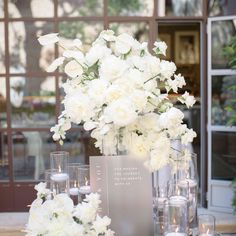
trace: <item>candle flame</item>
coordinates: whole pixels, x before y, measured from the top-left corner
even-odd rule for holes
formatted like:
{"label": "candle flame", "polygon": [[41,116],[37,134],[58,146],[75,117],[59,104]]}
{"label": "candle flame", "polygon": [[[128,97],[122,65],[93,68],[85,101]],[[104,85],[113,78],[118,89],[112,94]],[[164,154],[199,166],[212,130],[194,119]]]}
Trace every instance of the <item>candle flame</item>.
{"label": "candle flame", "polygon": [[74,182],[74,187],[76,187],[76,179]]}

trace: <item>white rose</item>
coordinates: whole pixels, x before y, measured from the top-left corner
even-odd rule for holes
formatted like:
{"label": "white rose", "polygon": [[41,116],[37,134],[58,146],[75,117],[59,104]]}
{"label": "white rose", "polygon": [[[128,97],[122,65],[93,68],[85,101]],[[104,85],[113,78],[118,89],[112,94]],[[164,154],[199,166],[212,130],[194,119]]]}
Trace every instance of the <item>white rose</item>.
{"label": "white rose", "polygon": [[97,62],[102,59],[111,54],[111,49],[108,48],[104,45],[94,44],[96,45],[92,46],[88,53],[86,55],[86,63],[90,66],[94,65]]}
{"label": "white rose", "polygon": [[65,65],[65,66],[64,70],[67,75],[73,78],[74,78],[83,74],[83,69],[82,67],[77,61],[73,60],[69,62]]}
{"label": "white rose", "polygon": [[177,125],[181,124],[184,117],[184,115],[182,111],[174,107],[172,107],[166,112],[161,114],[159,118],[160,122],[160,126],[163,128],[170,128]]}
{"label": "white rose", "polygon": [[136,156],[141,159],[146,159],[148,158],[148,154],[150,150],[150,144],[146,138],[142,135],[137,135],[136,133],[132,133],[130,145],[130,151]]}
{"label": "white rose", "polygon": [[38,40],[40,44],[44,46],[48,45],[53,44],[59,41],[58,33],[53,33],[45,35],[39,37]]}
{"label": "white rose", "polygon": [[115,101],[105,108],[104,113],[105,118],[107,123],[114,122],[115,125],[121,126],[125,126],[133,122],[137,117],[137,113],[135,112],[135,108],[133,104],[130,99],[122,98]]}
{"label": "white rose", "polygon": [[105,93],[108,87],[108,82],[104,80],[100,79],[95,79],[91,81],[88,86],[89,86],[88,90],[88,94],[90,98],[94,100],[95,103],[99,106],[100,106],[104,103]]}
{"label": "white rose", "polygon": [[148,113],[143,116],[140,117],[139,120],[141,127],[141,129],[147,131],[151,130],[160,131],[161,129],[159,123],[159,115],[155,113],[151,113],[153,112],[149,113]]}
{"label": "white rose", "polygon": [[149,71],[150,77],[150,78],[156,75],[160,74],[161,70],[160,66],[161,64],[160,59],[156,57],[149,55],[151,56],[145,56],[144,59],[146,62],[146,69],[148,73]]}
{"label": "white rose", "polygon": [[79,94],[73,94],[72,96],[68,96],[68,94],[64,100],[64,102],[65,110],[68,117],[70,117],[71,121],[77,124],[78,124],[83,120],[85,121],[90,119],[93,115],[93,105],[90,100],[89,97],[81,93],[77,93]]}
{"label": "white rose", "polygon": [[160,72],[162,76],[163,81],[164,79],[168,79],[172,77],[175,72],[177,68],[176,69],[176,65],[172,62],[167,61],[165,60],[161,60],[160,67]]}
{"label": "white rose", "polygon": [[112,55],[113,56],[106,57],[102,62],[100,67],[99,72],[101,78],[110,81],[112,81],[122,76],[127,69],[127,63],[124,61]]}
{"label": "white rose", "polygon": [[105,95],[106,102],[110,103],[121,98],[121,97],[125,95],[125,93],[123,89],[119,86],[115,84],[112,85],[106,90]]}
{"label": "white rose", "polygon": [[124,54],[128,53],[131,49],[134,43],[134,38],[131,36],[125,33],[124,33],[120,35],[116,38],[115,43],[115,51],[120,54]]}
{"label": "white rose", "polygon": [[145,91],[141,90],[135,90],[131,95],[130,93],[130,98],[132,101],[135,107],[135,109],[139,111],[140,112],[145,108],[148,100],[147,97],[147,93]]}
{"label": "white rose", "polygon": [[131,69],[128,71],[127,78],[129,82],[129,83],[133,84],[134,88],[135,87],[141,88],[144,84],[145,79],[142,73],[137,69]]}

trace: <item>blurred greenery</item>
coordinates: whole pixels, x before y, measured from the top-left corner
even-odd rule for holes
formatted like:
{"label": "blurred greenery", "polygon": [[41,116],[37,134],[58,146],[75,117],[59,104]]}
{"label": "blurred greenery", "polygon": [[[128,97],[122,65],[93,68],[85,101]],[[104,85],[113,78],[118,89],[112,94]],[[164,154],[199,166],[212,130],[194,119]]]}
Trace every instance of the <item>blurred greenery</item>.
{"label": "blurred greenery", "polygon": [[[223,50],[223,54],[227,57],[230,68],[235,70],[236,68],[236,36],[234,36],[230,42]],[[236,102],[236,97],[234,96],[234,97],[230,99],[229,100],[229,105],[226,106],[225,109],[230,112],[232,112],[232,116],[230,118],[227,124],[231,126],[236,124],[236,108],[235,110]],[[236,177],[232,183],[232,186],[234,190],[234,196],[232,202],[235,212],[236,212]],[[229,87],[228,88],[229,91],[233,92],[233,93],[235,96],[236,92],[236,84]]]}

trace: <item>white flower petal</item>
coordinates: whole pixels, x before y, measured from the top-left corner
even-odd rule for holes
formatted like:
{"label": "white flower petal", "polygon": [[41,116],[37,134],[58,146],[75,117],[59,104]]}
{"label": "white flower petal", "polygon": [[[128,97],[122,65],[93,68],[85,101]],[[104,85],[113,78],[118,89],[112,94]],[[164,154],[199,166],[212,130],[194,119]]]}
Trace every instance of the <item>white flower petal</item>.
{"label": "white flower petal", "polygon": [[53,44],[59,41],[58,33],[52,33],[50,34],[44,35],[38,38],[39,43],[44,46],[47,45]]}
{"label": "white flower petal", "polygon": [[50,64],[50,65],[47,69],[46,71],[49,72],[53,72],[61,65],[62,65],[65,59],[64,57],[60,57],[56,59]]}
{"label": "white flower petal", "polygon": [[83,71],[83,69],[81,65],[77,62],[74,60],[71,61],[66,64],[66,65],[64,70],[67,75],[73,78],[77,77],[78,76],[82,75]]}

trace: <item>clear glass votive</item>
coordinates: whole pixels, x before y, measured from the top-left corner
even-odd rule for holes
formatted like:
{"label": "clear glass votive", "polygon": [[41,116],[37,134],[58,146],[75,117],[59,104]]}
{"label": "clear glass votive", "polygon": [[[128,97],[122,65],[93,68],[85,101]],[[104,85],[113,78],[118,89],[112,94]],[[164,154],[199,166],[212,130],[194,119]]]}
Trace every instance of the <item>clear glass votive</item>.
{"label": "clear glass votive", "polygon": [[66,173],[67,171],[68,163],[69,153],[64,151],[57,151],[55,152],[51,152],[50,155],[50,165],[51,169],[55,169],[59,171],[58,172]]}
{"label": "clear glass votive", "polygon": [[188,234],[188,206],[186,198],[182,196],[176,195],[177,196],[172,196],[165,202],[164,207],[164,235],[167,236],[187,236]]}
{"label": "clear glass votive", "polygon": [[55,169],[46,169],[44,175],[45,175],[45,179],[44,179],[46,184],[46,188],[49,189],[50,189],[51,193],[55,192],[53,190],[53,186],[51,176],[57,172],[57,170]]}
{"label": "clear glass votive", "polygon": [[213,215],[207,214],[202,214],[198,216],[198,228],[199,236],[214,236],[215,234],[215,217]]}
{"label": "clear glass votive", "polygon": [[89,165],[81,165],[79,166],[78,167],[78,176],[79,192],[80,196],[81,194],[82,200],[85,196],[86,195],[91,193],[90,180],[90,175],[89,170],[90,172]]}
{"label": "clear glass votive", "polygon": [[164,216],[159,216],[158,218],[154,220],[154,234],[155,236],[159,236],[164,235]]}
{"label": "clear glass votive", "polygon": [[193,179],[183,179],[178,181],[178,188],[180,192],[180,195],[184,195],[187,196],[189,212],[189,223],[191,223],[194,219],[194,217],[196,217],[197,210],[197,206],[198,190],[197,181]]}
{"label": "clear glass votive", "polygon": [[69,163],[68,165],[69,183],[69,194],[74,203],[74,205],[77,205],[79,201],[79,186],[80,188],[79,181],[79,167],[82,165],[79,163]]}

